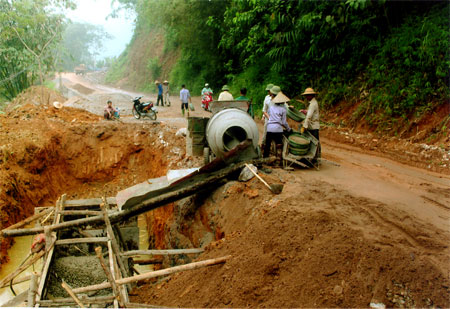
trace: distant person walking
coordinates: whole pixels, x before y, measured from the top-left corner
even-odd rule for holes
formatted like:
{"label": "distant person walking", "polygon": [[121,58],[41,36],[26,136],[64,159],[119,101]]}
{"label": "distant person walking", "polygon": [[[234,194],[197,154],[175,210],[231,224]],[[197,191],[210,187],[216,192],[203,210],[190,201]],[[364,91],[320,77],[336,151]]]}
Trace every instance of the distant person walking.
{"label": "distant person walking", "polygon": [[164,104],[168,106],[172,105],[171,104],[170,102],[169,87],[169,83],[166,79],[163,83],[162,88],[163,86],[163,92]]}
{"label": "distant person walking", "polygon": [[229,87],[226,85],[225,84],[222,88],[222,92],[219,94],[218,101],[230,101],[234,100],[233,96],[232,95],[229,91]]}
{"label": "distant person walking", "polygon": [[189,108],[188,103],[190,103],[192,104],[190,93],[188,89],[186,89],[184,84],[183,83],[182,88],[180,91],[180,95],[182,114],[184,118],[185,112],[185,108],[187,111],[187,115],[189,118]]}
{"label": "distant person walking", "polygon": [[159,106],[159,102],[161,102],[161,106],[164,106],[163,97],[163,88],[161,84],[157,79],[155,82],[155,83],[157,87],[158,93],[157,101],[156,105]]}

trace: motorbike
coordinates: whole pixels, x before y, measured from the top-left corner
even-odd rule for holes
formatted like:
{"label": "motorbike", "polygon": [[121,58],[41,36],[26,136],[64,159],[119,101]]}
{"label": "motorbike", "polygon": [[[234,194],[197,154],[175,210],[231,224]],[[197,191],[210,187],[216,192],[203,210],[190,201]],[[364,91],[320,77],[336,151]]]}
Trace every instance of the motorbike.
{"label": "motorbike", "polygon": [[209,103],[213,101],[212,95],[213,94],[209,92],[205,92],[202,97],[202,100],[201,105],[204,110],[209,111],[210,111],[210,108]]}
{"label": "motorbike", "polygon": [[156,120],[157,116],[157,110],[154,106],[153,102],[142,102],[139,100],[143,97],[141,96],[132,100],[133,104],[132,112],[134,117],[139,120],[142,117],[147,117],[151,119],[152,120]]}

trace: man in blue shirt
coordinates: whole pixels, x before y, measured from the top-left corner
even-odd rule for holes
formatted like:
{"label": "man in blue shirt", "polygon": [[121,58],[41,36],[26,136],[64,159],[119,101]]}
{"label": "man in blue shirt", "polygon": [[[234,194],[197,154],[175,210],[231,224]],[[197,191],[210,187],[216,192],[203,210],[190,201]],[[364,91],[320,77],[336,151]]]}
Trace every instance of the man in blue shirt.
{"label": "man in blue shirt", "polygon": [[159,106],[159,102],[161,101],[161,106],[164,106],[163,97],[163,88],[161,83],[157,80],[155,82],[156,86],[157,84],[158,94],[157,101],[156,105]]}
{"label": "man in blue shirt", "polygon": [[190,103],[192,104],[190,93],[188,89],[186,89],[184,84],[183,83],[182,88],[180,91],[180,95],[182,114],[184,118],[185,112],[185,108],[187,111],[187,115],[189,118],[189,108],[188,103]]}

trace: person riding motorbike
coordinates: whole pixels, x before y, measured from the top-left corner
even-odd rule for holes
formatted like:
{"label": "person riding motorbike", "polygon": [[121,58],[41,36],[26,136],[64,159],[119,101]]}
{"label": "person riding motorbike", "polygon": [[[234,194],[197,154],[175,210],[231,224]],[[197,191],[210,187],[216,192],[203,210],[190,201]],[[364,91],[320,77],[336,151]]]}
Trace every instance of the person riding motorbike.
{"label": "person riding motorbike", "polygon": [[213,99],[212,97],[213,93],[212,89],[210,88],[208,83],[205,83],[205,87],[202,89],[201,93],[202,97],[202,101],[201,105],[205,110],[209,110],[209,103],[214,100]]}

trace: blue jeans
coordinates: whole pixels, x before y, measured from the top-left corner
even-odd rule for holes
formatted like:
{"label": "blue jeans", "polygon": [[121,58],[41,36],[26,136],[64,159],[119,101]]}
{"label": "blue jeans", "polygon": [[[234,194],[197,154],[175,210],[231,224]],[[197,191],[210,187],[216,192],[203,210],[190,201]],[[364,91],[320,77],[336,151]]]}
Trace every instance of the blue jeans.
{"label": "blue jeans", "polygon": [[157,101],[156,105],[159,106],[159,102],[161,101],[161,106],[164,106],[163,98],[162,94],[158,94]]}

